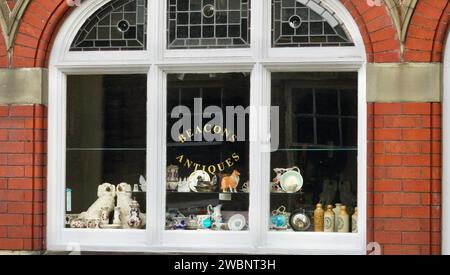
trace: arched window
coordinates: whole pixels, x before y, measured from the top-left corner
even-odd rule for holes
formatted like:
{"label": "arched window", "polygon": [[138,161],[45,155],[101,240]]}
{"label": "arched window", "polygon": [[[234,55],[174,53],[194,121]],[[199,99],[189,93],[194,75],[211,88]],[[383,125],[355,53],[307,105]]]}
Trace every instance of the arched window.
{"label": "arched window", "polygon": [[366,228],[366,156],[365,51],[361,35],[350,14],[339,1],[293,0],[171,0],[163,1],[141,0],[86,1],[74,10],[62,27],[54,43],[50,61],[48,191],[48,249],[64,249],[68,243],[78,242],[84,248],[107,250],[234,252],[272,252],[276,253],[310,251],[364,253]]}

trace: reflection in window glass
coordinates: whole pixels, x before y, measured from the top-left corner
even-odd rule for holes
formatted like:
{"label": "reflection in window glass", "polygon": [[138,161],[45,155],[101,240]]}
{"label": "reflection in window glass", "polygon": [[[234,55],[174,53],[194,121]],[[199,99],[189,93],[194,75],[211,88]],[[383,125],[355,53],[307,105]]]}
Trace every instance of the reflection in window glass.
{"label": "reflection in window glass", "polygon": [[272,27],[272,33],[273,47],[309,47],[313,46],[317,47],[330,46],[354,46],[354,44],[349,36],[345,27],[341,21],[335,15],[335,14],[326,7],[326,1],[312,0],[272,0],[272,14],[273,18]]}
{"label": "reflection in window glass", "polygon": [[271,193],[270,229],[279,232],[293,231],[340,232],[345,233],[357,231],[356,219],[357,215],[357,116],[357,73],[272,73],[272,105],[284,110],[280,118],[280,146],[271,156],[271,166],[273,178]]}
{"label": "reflection in window glass", "polygon": [[[229,74],[173,74],[168,76],[167,108],[168,112],[167,147],[167,197],[166,230],[228,230],[237,231],[248,230],[249,192],[249,165],[248,114],[245,113],[250,101],[250,79],[248,74],[233,73]],[[227,105],[236,108],[237,112],[227,112]]]}
{"label": "reflection in window glass", "polygon": [[116,229],[129,228],[138,229],[145,228],[146,199],[145,192],[147,188],[145,180],[146,166],[146,75],[112,75],[78,76],[68,76],[67,103],[67,123],[66,184],[66,227],[76,228],[105,229]]}
{"label": "reflection in window glass", "polygon": [[168,6],[168,49],[209,48],[236,48],[249,47],[250,39],[250,0],[167,0]]}

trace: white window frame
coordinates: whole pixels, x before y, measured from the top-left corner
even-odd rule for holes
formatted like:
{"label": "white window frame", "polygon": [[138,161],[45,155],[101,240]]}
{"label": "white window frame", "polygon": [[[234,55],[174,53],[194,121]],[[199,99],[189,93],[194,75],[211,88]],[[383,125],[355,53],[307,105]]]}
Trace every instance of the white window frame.
{"label": "white window frame", "polygon": [[444,61],[443,78],[444,82],[443,99],[443,125],[442,123],[443,131],[443,165],[442,169],[443,173],[442,184],[442,255],[450,255],[450,188],[449,184],[450,176],[450,142],[447,140],[450,135],[450,113],[447,108],[450,108],[450,35],[448,35],[445,48],[444,57]]}
{"label": "white window frame", "polygon": [[[71,14],[61,28],[55,40],[49,61],[48,154],[47,246],[47,250],[65,250],[78,245],[84,250],[95,251],[185,252],[275,253],[284,254],[320,253],[329,254],[366,254],[366,163],[367,141],[366,64],[365,46],[357,25],[350,14],[338,0],[326,1],[329,6],[345,24],[355,43],[355,47],[329,47],[319,48],[271,49],[271,0],[252,0],[251,49],[239,49],[166,50],[166,1],[149,0],[147,51],[95,52],[69,52],[70,45],[78,30],[89,16],[110,0],[86,1]],[[269,184],[252,184],[250,195],[250,232],[164,231],[166,189],[165,188],[166,138],[166,76],[170,73],[203,73],[252,72],[250,100],[252,106],[271,106],[271,72],[294,72],[318,71],[353,71],[358,73],[358,180],[359,232],[355,234],[323,233],[281,233],[269,232],[270,195]],[[147,134],[147,178],[150,185],[147,194],[148,224],[145,230],[121,230],[113,231],[64,229],[65,201],[65,189],[66,85],[67,74],[129,74],[133,73],[148,74]],[[270,154],[262,152],[262,147],[258,140],[258,132],[271,122],[268,113],[256,115],[252,113],[250,117],[250,135],[254,141],[250,145],[250,176],[253,182],[271,182]]]}

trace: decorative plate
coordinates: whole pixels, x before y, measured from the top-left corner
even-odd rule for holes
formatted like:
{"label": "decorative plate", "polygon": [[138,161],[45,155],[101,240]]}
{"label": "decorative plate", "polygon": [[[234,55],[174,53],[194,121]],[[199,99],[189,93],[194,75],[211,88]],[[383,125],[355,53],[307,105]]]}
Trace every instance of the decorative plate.
{"label": "decorative plate", "polygon": [[210,182],[211,180],[211,179],[208,173],[202,170],[198,170],[194,172],[189,176],[188,181],[189,188],[194,192],[198,192],[197,187],[200,178],[203,182]]}
{"label": "decorative plate", "polygon": [[281,176],[280,183],[281,188],[287,193],[296,193],[301,190],[301,189],[303,185],[303,178],[301,175],[298,168],[297,167],[298,171],[291,170],[285,173]]}
{"label": "decorative plate", "polygon": [[236,214],[229,219],[228,223],[228,227],[230,231],[241,231],[245,228],[246,224],[246,219],[243,215],[239,214]]}
{"label": "decorative plate", "polygon": [[289,222],[291,227],[294,231],[307,231],[311,226],[311,221],[309,217],[305,214],[303,210],[295,212],[291,215]]}

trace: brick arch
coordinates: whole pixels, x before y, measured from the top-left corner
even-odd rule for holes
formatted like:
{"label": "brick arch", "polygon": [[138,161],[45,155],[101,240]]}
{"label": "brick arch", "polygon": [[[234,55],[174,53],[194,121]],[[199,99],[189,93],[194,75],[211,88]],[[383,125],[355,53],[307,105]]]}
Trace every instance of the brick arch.
{"label": "brick arch", "polygon": [[450,0],[420,0],[417,5],[410,24],[405,44],[404,60],[408,62],[441,62],[443,58],[443,49],[449,26],[450,16]]}
{"label": "brick arch", "polygon": [[400,43],[394,23],[386,6],[385,5],[369,7],[367,0],[340,0],[352,15],[359,28],[365,44],[367,57],[368,62],[384,63],[385,62],[399,62],[401,59]]}
{"label": "brick arch", "polygon": [[14,45],[13,50],[12,67],[20,68],[29,67],[47,67],[48,54],[51,47],[52,40],[63,20],[71,9],[67,4],[65,0],[33,0],[29,5],[24,15],[20,24]]}
{"label": "brick arch", "polygon": [[[51,47],[52,40],[57,31],[71,9],[67,4],[65,0],[33,0],[30,4],[24,15],[18,30],[15,44],[13,50],[12,67],[47,67],[48,54]],[[365,44],[368,62],[396,62],[400,61],[400,43],[398,40],[396,30],[388,10],[385,6],[376,7],[371,7],[367,4],[367,0],[340,0],[352,15],[359,28]],[[0,56],[0,67],[4,67]],[[2,52],[0,43],[0,54]]]}

